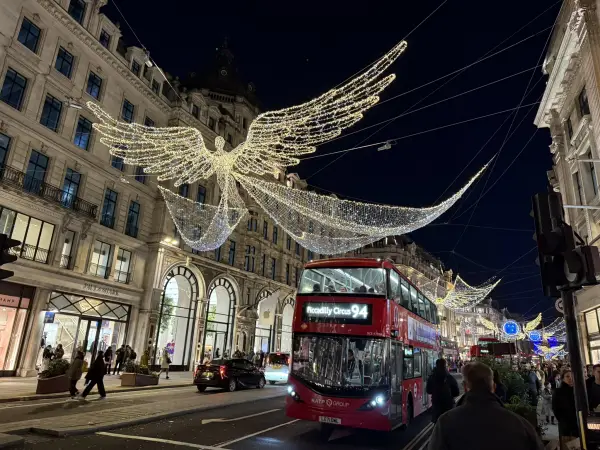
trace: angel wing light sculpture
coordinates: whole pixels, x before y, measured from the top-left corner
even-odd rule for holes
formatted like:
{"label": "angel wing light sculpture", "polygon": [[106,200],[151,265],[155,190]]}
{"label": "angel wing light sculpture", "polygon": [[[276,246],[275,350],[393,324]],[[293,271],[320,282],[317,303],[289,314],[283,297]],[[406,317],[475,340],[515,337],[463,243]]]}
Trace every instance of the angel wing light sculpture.
{"label": "angel wing light sculpture", "polygon": [[501,279],[496,280],[492,278],[478,286],[472,286],[467,283],[458,275],[457,275],[453,285],[444,298],[439,298],[435,301],[438,305],[442,305],[452,310],[465,311],[475,306],[486,298],[495,288],[501,281]]}
{"label": "angel wing light sculpture", "polygon": [[296,189],[264,180],[265,175],[279,173],[283,168],[299,164],[299,157],[316,151],[316,145],[329,141],[360,120],[365,112],[379,101],[378,95],[396,78],[393,74],[382,77],[383,73],[405,49],[407,44],[403,40],[360,75],[306,103],[280,110],[259,114],[251,124],[245,141],[229,151],[225,151],[225,140],[219,136],[214,140],[215,151],[208,150],[200,131],[191,127],[156,128],[117,121],[91,101],[86,104],[101,122],[92,125],[102,136],[100,140],[108,146],[112,155],[122,157],[125,163],[143,167],[145,173],[156,175],[159,181],[173,180],[175,186],[215,176],[221,192],[220,202],[216,206],[197,203],[177,195],[163,186],[159,186],[174,222],[186,244],[199,251],[212,250],[222,245],[247,212],[246,206],[237,189],[236,180],[269,216],[301,245],[315,253],[326,254],[339,254],[358,248],[387,236],[411,232],[430,223],[450,208],[465,192],[481,172],[453,196],[436,206],[421,209],[372,204],[342,200]]}

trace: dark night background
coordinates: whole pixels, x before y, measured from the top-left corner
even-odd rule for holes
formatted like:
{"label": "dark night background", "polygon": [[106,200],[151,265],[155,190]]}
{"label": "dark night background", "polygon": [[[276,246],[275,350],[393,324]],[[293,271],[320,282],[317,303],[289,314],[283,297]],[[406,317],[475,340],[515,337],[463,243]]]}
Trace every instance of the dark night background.
{"label": "dark night background", "polygon": [[[440,4],[442,0],[369,2],[352,0],[269,4],[233,1],[209,3],[190,0],[117,0],[117,5],[155,61],[168,73],[184,78],[190,72],[204,70],[214,62],[216,49],[227,36],[241,78],[255,84],[262,110],[277,109],[306,101],[328,90],[375,60],[410,32]],[[523,256],[500,274],[504,280],[492,295],[502,306],[531,318],[543,310],[546,324],[555,317],[553,300],[542,297],[534,247],[530,196],[547,188],[546,171],[551,168],[549,131],[533,126],[537,105],[520,109],[512,129],[521,124],[501,152],[493,171],[489,170],[467,196],[432,225],[411,234],[415,241],[470,283],[479,284]],[[535,37],[460,73],[386,103],[367,112],[351,132],[402,113],[449,80],[450,81],[418,106],[427,105],[536,66],[561,5],[551,0],[484,2],[472,0],[449,0],[408,38],[408,49],[391,68],[399,77],[382,95],[382,101],[415,88],[476,61],[548,8],[542,15],[494,51],[499,50],[539,32]],[[506,113],[400,140],[392,149],[381,153],[374,148],[353,151],[318,173],[314,173],[340,155],[312,159],[289,171],[298,173],[312,185],[351,198],[398,205],[427,206],[456,191],[501,148],[513,116],[467,168],[468,163],[510,114]],[[370,143],[412,134],[518,106],[530,80],[534,88],[522,104],[539,101],[547,79],[539,68],[399,119],[366,141]],[[352,148],[379,128],[374,128],[322,145],[315,155]],[[114,21],[119,21],[128,45],[139,45],[111,2],[103,11]],[[487,180],[487,188],[499,182],[476,204]],[[524,150],[502,177],[503,173],[525,146]],[[470,227],[463,233],[474,209]],[[463,174],[451,184],[464,168]]]}

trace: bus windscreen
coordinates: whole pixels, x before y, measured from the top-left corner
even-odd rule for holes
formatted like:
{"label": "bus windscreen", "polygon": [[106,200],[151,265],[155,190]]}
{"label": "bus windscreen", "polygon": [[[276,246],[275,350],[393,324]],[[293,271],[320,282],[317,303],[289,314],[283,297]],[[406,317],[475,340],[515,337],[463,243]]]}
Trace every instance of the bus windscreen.
{"label": "bus windscreen", "polygon": [[385,270],[381,268],[377,268],[369,267],[365,268],[355,267],[349,267],[327,268],[314,268],[304,270],[302,276],[297,294],[311,294],[330,293],[343,294],[355,294],[369,296],[377,295],[382,296],[386,295],[386,285]]}

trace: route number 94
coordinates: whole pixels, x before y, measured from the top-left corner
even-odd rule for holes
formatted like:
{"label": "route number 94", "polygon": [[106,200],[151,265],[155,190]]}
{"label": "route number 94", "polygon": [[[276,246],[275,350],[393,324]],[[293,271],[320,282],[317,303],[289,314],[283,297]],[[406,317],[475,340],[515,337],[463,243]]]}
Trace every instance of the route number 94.
{"label": "route number 94", "polygon": [[351,306],[352,318],[359,318],[367,319],[368,317],[368,312],[367,305],[359,305],[355,304]]}

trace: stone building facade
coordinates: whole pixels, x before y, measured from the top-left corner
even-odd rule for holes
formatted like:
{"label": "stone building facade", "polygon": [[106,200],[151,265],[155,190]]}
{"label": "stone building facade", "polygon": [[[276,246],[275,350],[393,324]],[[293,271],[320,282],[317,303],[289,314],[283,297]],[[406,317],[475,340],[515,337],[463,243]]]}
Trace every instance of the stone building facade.
{"label": "stone building facade", "polygon": [[[181,81],[169,78],[141,48],[124,46],[119,27],[101,12],[107,0],[16,0],[0,4],[0,231],[22,241],[14,268],[15,276],[0,284],[0,376],[33,375],[39,360],[41,346],[62,344],[68,357],[78,348],[83,348],[88,359],[110,346],[130,345],[139,353],[148,349],[157,357],[168,350],[175,368],[188,369],[207,351],[290,349],[295,286],[303,263],[310,257],[243,194],[252,212],[225,245],[213,252],[198,253],[183,244],[170,218],[155,179],[111,156],[91,126],[95,119],[84,103],[96,101],[115,118],[151,126],[193,126],[201,131],[209,147],[220,134],[230,148],[243,140],[252,119],[257,115],[254,86],[238,81],[231,52],[223,45],[214,61],[206,63],[206,72]],[[214,179],[172,189],[194,201],[217,204],[220,193]],[[303,187],[296,175],[277,174],[277,181]]]}

